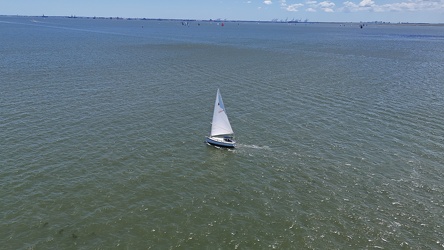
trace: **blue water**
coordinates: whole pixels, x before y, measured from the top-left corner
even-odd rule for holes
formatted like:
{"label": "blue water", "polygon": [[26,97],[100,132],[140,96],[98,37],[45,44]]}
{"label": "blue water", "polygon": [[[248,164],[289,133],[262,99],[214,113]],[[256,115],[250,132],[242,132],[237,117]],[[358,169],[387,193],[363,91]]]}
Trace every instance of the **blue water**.
{"label": "blue water", "polygon": [[[443,249],[444,163],[444,30],[442,26],[368,25],[361,30],[357,24],[280,24],[227,22],[223,27],[215,22],[192,22],[187,27],[176,21],[113,20],[52,17],[0,17],[0,235],[0,249],[269,249]],[[220,88],[238,144],[235,150],[218,149],[204,144],[205,136],[209,133],[216,88]]]}

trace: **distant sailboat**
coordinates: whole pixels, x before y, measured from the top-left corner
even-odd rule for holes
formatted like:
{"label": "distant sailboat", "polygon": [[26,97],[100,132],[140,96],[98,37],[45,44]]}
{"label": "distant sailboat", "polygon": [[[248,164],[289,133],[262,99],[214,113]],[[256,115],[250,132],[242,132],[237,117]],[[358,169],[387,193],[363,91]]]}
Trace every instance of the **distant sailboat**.
{"label": "distant sailboat", "polygon": [[210,136],[206,137],[206,142],[212,145],[224,147],[234,148],[236,146],[236,142],[233,139],[234,132],[233,131],[227,116],[225,108],[222,99],[219,89],[218,88],[214,108],[211,131]]}

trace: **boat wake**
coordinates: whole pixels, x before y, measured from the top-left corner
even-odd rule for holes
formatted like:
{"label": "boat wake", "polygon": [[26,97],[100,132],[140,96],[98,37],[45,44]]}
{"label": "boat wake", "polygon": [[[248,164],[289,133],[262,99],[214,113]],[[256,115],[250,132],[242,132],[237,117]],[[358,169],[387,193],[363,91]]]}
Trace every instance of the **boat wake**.
{"label": "boat wake", "polygon": [[255,149],[266,150],[270,150],[272,149],[268,146],[264,146],[252,145],[238,144],[238,147],[248,148]]}

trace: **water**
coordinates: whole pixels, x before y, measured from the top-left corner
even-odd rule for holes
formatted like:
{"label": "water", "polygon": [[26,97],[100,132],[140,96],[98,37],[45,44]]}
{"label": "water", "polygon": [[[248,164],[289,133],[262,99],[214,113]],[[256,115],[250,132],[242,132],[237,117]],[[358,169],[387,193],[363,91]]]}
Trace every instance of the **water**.
{"label": "water", "polygon": [[[342,26],[330,24],[282,24],[228,23],[223,27],[213,23],[192,23],[188,28],[179,22],[50,18],[0,17],[0,131],[0,249],[289,249],[444,249],[444,168],[444,83],[444,31],[442,27],[424,26]],[[236,150],[218,149],[204,144],[204,138],[209,132],[216,88],[220,88],[238,143]]]}

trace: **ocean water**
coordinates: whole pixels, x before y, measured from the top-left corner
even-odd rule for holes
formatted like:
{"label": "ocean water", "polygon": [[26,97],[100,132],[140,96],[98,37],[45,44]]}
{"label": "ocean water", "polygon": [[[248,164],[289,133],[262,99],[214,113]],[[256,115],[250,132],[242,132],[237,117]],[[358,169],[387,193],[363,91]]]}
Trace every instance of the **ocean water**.
{"label": "ocean water", "polygon": [[[191,22],[187,27],[176,21],[117,20],[25,17],[0,17],[0,249],[444,249],[444,26],[369,25],[361,29],[356,25],[318,24],[217,23]],[[235,150],[220,149],[205,144],[204,140],[209,131],[216,89],[220,88],[238,144]]]}

